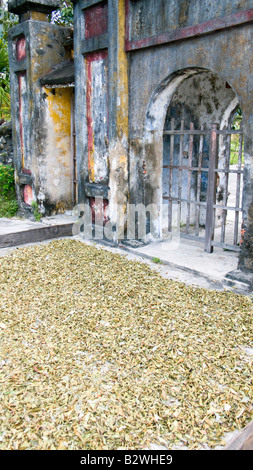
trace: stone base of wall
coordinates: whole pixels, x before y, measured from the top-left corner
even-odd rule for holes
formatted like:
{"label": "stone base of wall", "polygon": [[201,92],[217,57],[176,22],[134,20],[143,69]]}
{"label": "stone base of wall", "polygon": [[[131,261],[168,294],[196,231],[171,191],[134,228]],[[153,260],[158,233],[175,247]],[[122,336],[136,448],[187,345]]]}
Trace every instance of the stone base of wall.
{"label": "stone base of wall", "polygon": [[251,294],[253,290],[253,273],[249,272],[244,272],[239,269],[226,273],[225,282],[228,286],[240,289],[240,291],[245,293],[247,296],[247,294]]}

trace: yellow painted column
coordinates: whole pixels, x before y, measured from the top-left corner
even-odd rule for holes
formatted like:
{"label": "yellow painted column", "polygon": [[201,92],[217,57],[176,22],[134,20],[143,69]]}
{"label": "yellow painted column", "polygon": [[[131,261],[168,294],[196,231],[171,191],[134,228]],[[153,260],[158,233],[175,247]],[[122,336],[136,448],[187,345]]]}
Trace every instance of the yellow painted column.
{"label": "yellow painted column", "polygon": [[118,105],[117,110],[117,119],[118,137],[121,139],[124,135],[128,140],[128,68],[127,55],[125,51],[125,0],[118,0],[118,47],[117,62],[118,74],[117,78],[119,107]]}
{"label": "yellow painted column", "polygon": [[117,223],[117,227],[122,235],[126,221],[126,213],[128,198],[128,148],[129,126],[128,103],[128,59],[125,50],[125,0],[109,0],[109,29],[108,31],[110,39],[109,44],[109,81],[110,91],[109,114],[109,165],[110,169],[109,182],[109,215],[111,222]]}

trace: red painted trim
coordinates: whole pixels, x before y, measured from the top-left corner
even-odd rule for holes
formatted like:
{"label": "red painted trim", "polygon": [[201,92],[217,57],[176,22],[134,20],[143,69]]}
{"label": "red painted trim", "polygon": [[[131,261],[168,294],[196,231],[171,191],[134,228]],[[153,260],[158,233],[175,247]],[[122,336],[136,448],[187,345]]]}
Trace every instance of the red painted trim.
{"label": "red painted trim", "polygon": [[96,206],[96,198],[94,197],[90,197],[89,200],[90,205],[92,214],[92,222],[93,224],[97,222],[103,222],[103,226],[109,219],[108,212],[108,208],[109,202],[106,198],[101,201],[100,200]]}
{"label": "red painted trim", "polygon": [[21,61],[25,59],[26,57],[26,41],[25,36],[21,36],[17,39],[16,44],[16,57],[17,61]]}
{"label": "red painted trim", "polygon": [[107,50],[106,50],[102,49],[104,50],[93,51],[85,54],[85,58],[89,61],[91,62],[102,59],[106,59],[108,55],[108,54]]}
{"label": "red painted trim", "polygon": [[85,9],[85,39],[92,38],[98,36],[107,32],[108,28],[108,3],[100,3],[89,7],[89,8]]}
{"label": "red painted trim", "polygon": [[24,168],[22,169],[22,173],[27,175],[31,175],[31,170]]}
{"label": "red painted trim", "polygon": [[23,126],[22,107],[22,103],[21,90],[22,86],[21,82],[22,78],[26,76],[26,72],[21,72],[18,76],[18,82],[19,102],[19,122],[20,126],[19,127],[20,137],[21,157],[21,162],[22,170],[24,167],[24,150],[23,131]]}
{"label": "red painted trim", "polygon": [[85,55],[86,67],[87,76],[86,85],[86,97],[87,119],[88,145],[88,171],[91,167],[90,163],[94,145],[93,127],[92,108],[92,62],[103,59],[107,58],[108,54],[107,50],[100,50],[102,51],[97,51],[89,53]]}
{"label": "red painted trim", "polygon": [[127,51],[131,50],[130,47],[130,27],[129,29],[130,21],[130,0],[125,0],[125,50]]}
{"label": "red painted trim", "polygon": [[25,185],[23,189],[23,198],[25,203],[30,206],[32,205],[33,197],[33,191],[31,186],[29,185]]}
{"label": "red painted trim", "polygon": [[224,29],[251,22],[253,21],[253,8],[224,17],[195,25],[177,29],[173,31],[164,33],[134,41],[130,41],[129,37],[130,33],[129,28],[129,14],[130,0],[126,0],[126,34],[125,47],[126,51],[130,51],[154,46],[173,42],[190,38],[192,38],[204,35]]}

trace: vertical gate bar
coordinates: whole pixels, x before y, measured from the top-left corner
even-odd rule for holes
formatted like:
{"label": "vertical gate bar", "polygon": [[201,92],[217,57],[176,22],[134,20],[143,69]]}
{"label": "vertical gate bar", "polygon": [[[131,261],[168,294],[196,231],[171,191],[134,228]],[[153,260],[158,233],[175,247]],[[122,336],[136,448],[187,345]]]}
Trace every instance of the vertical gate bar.
{"label": "vertical gate bar", "polygon": [[[203,157],[203,145],[204,135],[200,135],[199,147],[198,162],[197,186],[197,190],[196,201],[197,203],[200,202],[201,182],[201,172]],[[196,203],[195,216],[195,235],[199,237],[199,232],[200,212],[200,205]],[[202,124],[201,129],[202,131],[204,127]]]}
{"label": "vertical gate bar", "polygon": [[[170,138],[170,163],[169,182],[169,195],[168,214],[168,231],[171,232],[172,230],[172,189],[173,171],[173,167],[172,169],[173,164],[174,146],[174,135],[172,134]],[[171,121],[171,131],[175,130],[174,129],[174,118],[172,118]]]}
{"label": "vertical gate bar", "polygon": [[[242,158],[242,157],[243,135],[241,134],[240,133],[239,138],[238,163],[236,189],[236,200],[235,205],[238,209],[240,206],[240,199],[241,179],[241,175],[240,170],[241,172]],[[234,237],[233,244],[237,246],[238,240],[238,236],[239,216],[239,212],[237,209],[235,212]]]}
{"label": "vertical gate bar", "polygon": [[[187,200],[190,201],[191,195],[191,182],[192,172],[191,168],[192,166],[193,146],[193,138],[194,138],[192,134],[190,134],[189,139],[189,146],[188,165],[188,174],[187,193]],[[189,234],[190,218],[190,202],[187,202],[187,209],[186,228],[186,233]],[[190,124],[190,130],[194,130],[194,124],[192,121]]]}
{"label": "vertical gate bar", "polygon": [[[225,166],[224,168],[225,172],[224,177],[225,175],[225,180],[223,196],[223,206],[227,206],[228,191],[229,171],[230,160],[231,142],[231,134],[227,134],[227,140],[225,154]],[[222,217],[221,238],[221,243],[225,243],[225,230],[227,214],[227,210],[223,208],[222,213]]]}
{"label": "vertical gate bar", "polygon": [[[177,231],[180,232],[181,214],[181,207],[182,187],[182,168],[181,170],[182,165],[183,151],[184,135],[182,133],[180,136],[180,141],[179,160],[179,168],[178,173],[179,171],[178,178],[178,197],[177,216]],[[181,120],[181,131],[185,130],[184,129],[184,120]]]}
{"label": "vertical gate bar", "polygon": [[217,149],[217,124],[212,124],[210,138],[209,161],[208,181],[207,192],[206,216],[205,235],[205,246],[204,248],[206,252],[213,253],[213,248],[212,243],[214,236],[214,206],[216,199],[216,190],[217,180],[215,171],[217,164],[217,158],[218,154]]}

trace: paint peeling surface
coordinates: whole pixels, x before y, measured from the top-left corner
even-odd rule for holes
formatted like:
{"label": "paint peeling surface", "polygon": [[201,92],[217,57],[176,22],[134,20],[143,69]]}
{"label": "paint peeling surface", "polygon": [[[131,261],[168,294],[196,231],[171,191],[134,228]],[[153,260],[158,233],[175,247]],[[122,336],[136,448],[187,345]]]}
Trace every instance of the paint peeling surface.
{"label": "paint peeling surface", "polygon": [[85,58],[87,75],[87,92],[86,96],[87,104],[87,121],[88,143],[88,160],[89,182],[100,183],[106,183],[108,180],[108,113],[107,74],[107,52],[104,51],[88,54],[87,54]]}
{"label": "paint peeling surface", "polygon": [[51,201],[55,201],[55,203],[62,206],[62,210],[71,207],[72,189],[71,183],[72,171],[71,146],[71,102],[72,90],[67,88],[46,90],[47,94],[47,104],[48,108],[47,113],[48,130],[47,149],[47,158],[42,172],[47,175],[47,193]]}
{"label": "paint peeling surface", "polygon": [[27,107],[28,109],[27,90],[27,81],[26,72],[21,72],[18,76],[18,81],[19,103],[19,142],[21,157],[21,161],[22,169],[29,167],[27,160],[29,156],[28,147],[28,140],[29,136],[28,135],[29,129],[28,116],[28,112]]}
{"label": "paint peeling surface", "polygon": [[92,223],[104,223],[108,221],[109,220],[108,209],[108,200],[106,199],[98,198],[97,197],[98,201],[94,197],[90,198],[90,204],[92,215]]}
{"label": "paint peeling surface", "polygon": [[[152,203],[160,207],[162,194],[162,176],[164,176],[168,185],[168,178],[161,172],[164,147],[162,135],[163,128],[169,105],[173,106],[175,112],[177,107],[176,100],[184,113],[198,113],[198,118],[203,124],[210,125],[210,121],[222,123],[227,115],[228,108],[232,112],[231,103],[236,106],[233,96],[234,90],[242,107],[244,118],[245,145],[248,146],[248,155],[252,155],[252,134],[250,121],[252,114],[252,101],[251,97],[253,87],[251,77],[252,64],[247,55],[247,41],[252,41],[252,25],[244,27],[224,30],[216,34],[178,43],[169,44],[158,48],[143,49],[132,54],[129,79],[130,85],[129,121],[131,144],[129,169],[130,201],[144,201],[146,205]],[[199,78],[204,71],[215,72],[216,80],[208,82],[208,88],[201,88],[201,82]],[[247,205],[251,203],[253,193],[246,195],[250,186],[244,185],[244,208],[247,213]],[[243,252],[246,259],[251,256],[248,243],[244,242]],[[146,160],[146,179],[141,177],[142,160]],[[246,160],[252,165],[252,158],[246,155]],[[226,81],[230,84],[231,88],[227,88]],[[248,217],[247,224],[253,223]],[[180,111],[180,119],[184,117]],[[191,79],[185,80],[192,75]]]}
{"label": "paint peeling surface", "polygon": [[17,61],[21,61],[25,59],[26,57],[26,43],[25,36],[21,36],[17,41],[16,44],[16,57]]}
{"label": "paint peeling surface", "polygon": [[[34,192],[34,196],[44,213],[50,214],[62,207],[68,208],[71,203],[71,172],[73,167],[65,163],[70,157],[71,152],[67,150],[68,145],[66,142],[71,140],[71,136],[67,134],[60,144],[59,139],[59,133],[55,126],[55,120],[50,113],[52,110],[47,99],[49,92],[43,88],[40,79],[51,71],[54,66],[68,59],[69,48],[65,48],[65,43],[71,32],[69,28],[62,27],[48,22],[45,15],[35,14],[28,11],[27,17],[18,24],[9,30],[9,52],[11,83],[11,101],[13,105],[12,119],[14,143],[14,160],[16,175],[16,190],[19,207],[28,214],[27,205],[24,200],[24,185],[31,185]],[[70,127],[64,113],[61,114],[62,126],[66,126],[66,132],[70,132]],[[23,2],[23,8],[28,7],[27,2]],[[68,105],[65,112],[68,113]]]}
{"label": "paint peeling surface", "polygon": [[98,36],[107,32],[108,26],[108,7],[107,2],[103,2],[88,8],[85,11],[85,39],[92,38]]}
{"label": "paint peeling surface", "polygon": [[30,206],[32,205],[33,197],[33,191],[31,186],[29,185],[25,185],[23,191],[23,195],[25,204],[29,205]]}

